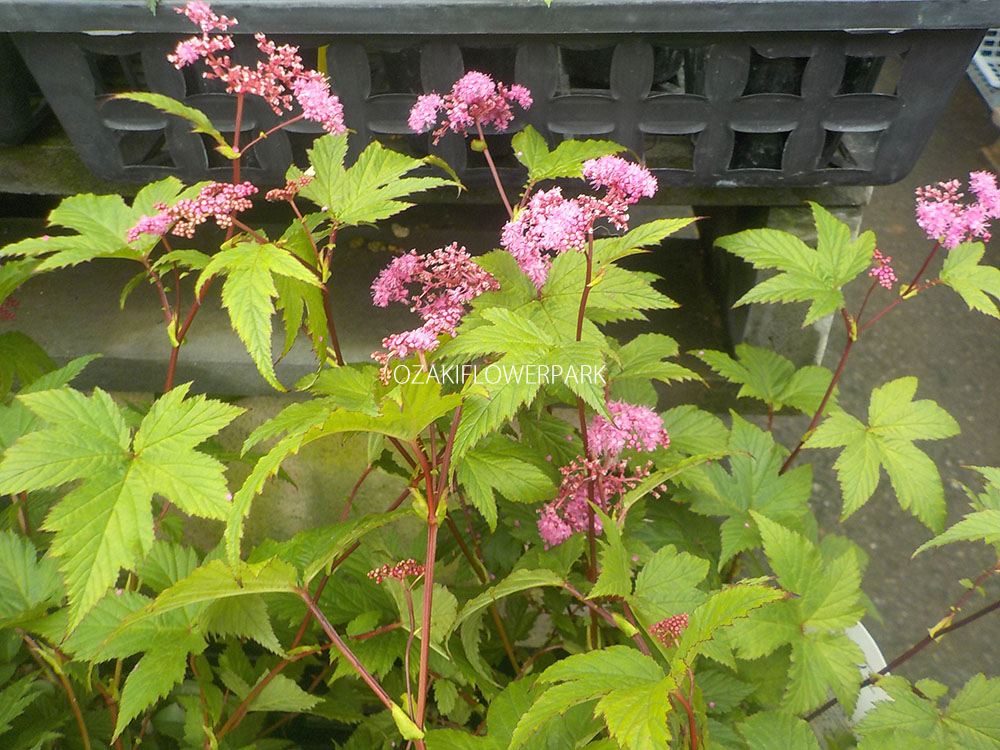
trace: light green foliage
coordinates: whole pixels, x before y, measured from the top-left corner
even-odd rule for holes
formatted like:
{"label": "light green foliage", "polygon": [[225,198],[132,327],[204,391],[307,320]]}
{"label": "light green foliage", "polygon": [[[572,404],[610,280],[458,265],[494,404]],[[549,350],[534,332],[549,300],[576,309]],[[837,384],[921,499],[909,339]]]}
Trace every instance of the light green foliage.
{"label": "light green foliage", "polygon": [[735,626],[734,644],[739,657],[747,659],[759,658],[786,644],[791,644],[791,666],[782,704],[783,709],[796,713],[807,712],[824,702],[831,688],[845,710],[852,710],[861,679],[858,668],[864,661],[860,648],[844,635],[843,629],[857,622],[865,612],[861,602],[859,556],[853,548],[838,550],[836,545],[826,545],[821,549],[800,534],[758,514],[754,514],[768,559],[781,587],[795,596],[771,604]]}
{"label": "light green foliage", "polygon": [[817,204],[811,203],[819,242],[814,250],[793,234],[773,229],[749,230],[717,240],[718,245],[750,263],[757,269],[775,269],[780,272],[765,280],[746,293],[736,304],[741,305],[753,302],[810,302],[803,326],[844,307],[842,287],[869,267],[875,247],[875,236],[870,232],[865,232],[855,241],[851,241],[850,229]]}
{"label": "light green foliage", "polygon": [[880,467],[885,467],[901,507],[910,511],[933,531],[941,531],[945,518],[945,502],[939,473],[934,461],[914,445],[914,441],[948,438],[960,432],[956,421],[932,400],[913,401],[917,386],[917,378],[908,377],[895,380],[873,390],[869,406],[867,426],[847,413],[830,415],[805,442],[806,448],[845,447],[835,463],[844,498],[843,519],[850,515],[869,500],[879,482]]}
{"label": "light green foliage", "polygon": [[[213,125],[208,116],[200,110],[188,106],[168,96],[149,92],[130,92],[117,94],[116,98],[126,99],[146,103],[169,114],[181,117],[189,121],[193,126],[191,132],[206,134],[216,142],[219,151],[229,158],[233,158],[234,154],[223,136]],[[156,0],[147,0],[148,4]]]}
{"label": "light green foliage", "polygon": [[9,531],[0,531],[0,629],[11,628],[44,614],[46,607],[58,603],[62,595],[62,585],[54,560],[46,557],[38,559],[37,551],[30,541]]}
{"label": "light green foliage", "polygon": [[287,252],[274,244],[248,241],[240,236],[214,255],[202,271],[196,288],[199,292],[207,282],[215,276],[224,274],[226,278],[222,288],[222,304],[227,310],[234,329],[243,341],[262,376],[274,387],[284,391],[273,370],[271,337],[274,308],[273,300],[278,294],[274,280],[274,276],[283,276],[306,284],[319,285],[317,277]]}
{"label": "light green foliage", "polygon": [[[816,366],[807,366],[796,370],[792,362],[774,351],[746,344],[738,344],[736,348],[737,360],[723,352],[708,350],[693,352],[716,372],[732,383],[740,385],[738,396],[759,399],[778,411],[787,405],[812,416],[817,411],[833,376],[827,368]],[[827,413],[836,410],[836,398],[834,393],[826,406]]]}
{"label": "light green foliage", "polygon": [[537,502],[553,497],[556,489],[550,478],[537,464],[537,456],[529,447],[519,442],[498,435],[490,439],[482,441],[459,461],[456,467],[458,480],[465,487],[468,498],[485,519],[492,529],[496,528],[497,513],[494,491],[512,501],[529,503]]}
{"label": "light green foliage", "polygon": [[222,520],[227,515],[226,488],[222,464],[194,448],[228,424],[242,410],[201,396],[186,399],[187,385],[176,388],[157,401],[132,436],[121,409],[99,388],[90,397],[66,388],[27,394],[20,399],[48,427],[28,433],[6,452],[0,468],[0,492],[18,492],[58,486],[74,480],[82,480],[48,516],[44,526],[55,533],[50,552],[59,558],[70,602],[69,630],[74,627],[116,579],[120,568],[132,569],[152,548],[153,520],[150,507],[153,494],[161,495],[189,514]]}
{"label": "light green foliage", "polygon": [[[1000,714],[996,711],[1000,701],[1000,680],[987,678],[980,674],[972,677],[943,710],[937,705],[944,692],[936,691],[932,696],[922,690],[923,697],[902,677],[893,676],[879,680],[879,686],[889,694],[891,700],[877,702],[870,713],[858,724],[859,750],[900,750],[919,746],[942,750],[956,748],[975,750],[994,750],[1000,747]],[[927,685],[922,680],[921,688]]]}
{"label": "light green foliage", "polygon": [[529,183],[558,178],[582,177],[581,169],[583,161],[623,151],[624,147],[611,141],[589,140],[566,140],[558,144],[556,148],[550,151],[544,138],[532,126],[528,126],[513,137],[511,144],[517,158],[528,170]]}
{"label": "light green foliage", "polygon": [[[301,190],[301,195],[317,204],[340,227],[372,223],[393,216],[413,205],[400,199],[437,187],[450,185],[458,186],[457,181],[439,177],[409,177],[405,175],[430,162],[426,160],[416,159],[385,148],[375,140],[369,144],[350,168],[344,166],[347,150],[347,134],[341,135],[327,135],[317,139],[308,151],[310,163],[315,173],[312,181]],[[288,173],[289,179],[296,179],[303,174],[293,166]]]}
{"label": "light green foliage", "polygon": [[760,537],[754,522],[753,512],[795,528],[804,528],[810,515],[807,503],[811,493],[812,475],[810,466],[797,467],[783,474],[778,473],[784,461],[783,450],[775,443],[772,434],[753,425],[734,414],[732,430],[729,441],[729,472],[719,461],[698,470],[708,478],[709,485],[698,484],[699,491],[692,496],[692,510],[702,514],[725,517],[720,529],[722,546],[719,564],[720,568],[735,555],[745,550],[759,546]]}
{"label": "light green foliage", "polygon": [[915,551],[915,555],[929,548],[936,547],[958,541],[983,541],[993,546],[1000,553],[1000,469],[993,467],[969,467],[980,473],[986,481],[984,491],[978,494],[966,487],[966,492],[970,499],[974,512],[966,514],[964,518],[942,533],[922,545]]}
{"label": "light green foliage", "polygon": [[995,318],[1000,318],[1000,313],[993,299],[1000,299],[1000,270],[996,266],[980,264],[986,250],[981,243],[964,243],[950,250],[944,262],[940,276],[941,281],[960,294],[971,310],[977,310]]}
{"label": "light green foliage", "polygon": [[22,715],[25,711],[41,694],[39,682],[33,674],[29,674],[5,686],[0,692],[0,736],[10,729],[12,721]]}
{"label": "light green foliage", "polygon": [[748,744],[749,750],[820,750],[820,746],[810,726],[803,720],[793,715],[776,711],[756,713],[738,725],[739,731]]}
{"label": "light green foliage", "polygon": [[675,683],[652,658],[624,646],[613,646],[606,649],[569,657],[548,668],[539,678],[540,683],[554,684],[542,693],[518,721],[509,745],[510,750],[525,746],[539,726],[572,706],[599,699],[594,710],[604,718],[608,730],[619,744],[628,750],[652,750],[663,747],[671,738],[666,716],[672,709],[668,693],[675,688]]}

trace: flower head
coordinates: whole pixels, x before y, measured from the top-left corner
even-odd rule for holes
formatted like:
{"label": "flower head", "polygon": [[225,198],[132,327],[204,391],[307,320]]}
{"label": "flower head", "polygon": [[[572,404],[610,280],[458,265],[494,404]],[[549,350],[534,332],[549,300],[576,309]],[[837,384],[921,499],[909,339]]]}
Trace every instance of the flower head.
{"label": "flower head", "polygon": [[[392,302],[410,303],[412,312],[419,313],[424,325],[416,329],[392,335],[383,339],[384,352],[376,352],[371,356],[382,364],[381,378],[387,383],[389,374],[389,362],[393,359],[403,359],[414,353],[431,351],[437,348],[440,334],[453,335],[465,311],[465,305],[483,292],[498,289],[497,281],[473,261],[465,248],[454,243],[425,255],[418,255],[415,250],[397,257],[381,272],[372,285],[373,303],[383,308]],[[420,292],[411,291],[411,285],[419,286]]]}
{"label": "flower head", "polygon": [[588,428],[588,446],[595,455],[604,455],[610,458],[617,458],[626,448],[638,451],[653,451],[660,447],[669,447],[669,436],[664,428],[662,419],[649,407],[631,404],[624,401],[607,402],[608,411],[612,418],[611,422],[601,415],[595,416]]}
{"label": "flower head", "polygon": [[249,209],[252,204],[248,197],[258,192],[257,188],[249,182],[237,184],[213,182],[203,187],[196,198],[179,200],[173,207],[162,203],[153,204],[160,212],[152,217],[143,216],[127,234],[126,239],[129,243],[135,241],[143,234],[163,235],[169,230],[172,234],[188,238],[193,237],[197,226],[213,217],[220,228],[227,228],[233,225],[233,214]]}
{"label": "flower head", "polygon": [[463,133],[476,126],[493,126],[499,131],[505,131],[514,117],[510,103],[516,103],[523,109],[528,109],[533,102],[527,88],[516,84],[508,87],[494,81],[488,74],[471,70],[455,83],[451,92],[443,96],[434,92],[419,97],[411,111],[408,122],[411,129],[420,134],[438,124],[439,111],[444,110],[444,121],[433,132],[435,143],[449,130],[458,133]]}
{"label": "flower head", "polygon": [[414,559],[410,558],[393,564],[387,564],[368,572],[367,576],[377,583],[381,583],[387,578],[392,578],[402,583],[407,576],[421,576],[424,572],[424,566],[416,562]]}
{"label": "flower head", "polygon": [[873,262],[876,266],[869,270],[869,276],[875,277],[880,285],[887,289],[892,289],[892,284],[899,281],[891,266],[892,256],[883,256],[879,249],[873,250]]}
{"label": "flower head", "polygon": [[276,188],[271,190],[266,193],[265,198],[268,202],[288,201],[292,200],[300,191],[303,188],[311,182],[312,178],[310,175],[304,175],[294,180],[287,180],[286,185],[282,188]]}
{"label": "flower head", "polygon": [[976,199],[973,203],[962,203],[961,199],[965,197],[958,179],[918,188],[915,212],[917,224],[923,229],[929,238],[938,241],[947,249],[952,249],[962,243],[978,238],[990,241],[989,221],[1000,217],[1000,190],[997,186],[996,176],[987,172],[975,172],[970,174],[969,186]]}
{"label": "flower head", "polygon": [[649,632],[655,637],[665,646],[669,647],[675,645],[682,634],[689,624],[689,617],[687,613],[681,613],[662,620],[649,627]]}

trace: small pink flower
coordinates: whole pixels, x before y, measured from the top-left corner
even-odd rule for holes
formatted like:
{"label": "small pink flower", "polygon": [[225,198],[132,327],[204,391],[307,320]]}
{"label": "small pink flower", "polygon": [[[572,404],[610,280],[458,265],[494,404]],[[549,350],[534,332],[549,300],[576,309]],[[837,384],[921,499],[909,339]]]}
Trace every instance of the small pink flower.
{"label": "small pink flower", "polygon": [[588,446],[594,455],[601,454],[611,458],[616,458],[626,449],[641,451],[652,451],[662,447],[669,447],[669,437],[663,426],[662,420],[651,408],[620,401],[607,402],[608,413],[613,417],[611,422],[599,415],[595,416],[588,428]]}
{"label": "small pink flower", "polygon": [[672,616],[660,621],[649,627],[649,632],[655,637],[665,646],[669,647],[675,645],[682,634],[689,624],[689,617],[687,613],[680,613],[682,614]]}
{"label": "small pink flower", "polygon": [[961,185],[958,179],[918,188],[915,211],[917,224],[923,229],[929,238],[937,241],[947,249],[952,249],[962,243],[979,238],[990,241],[989,221],[1000,217],[1000,191],[997,187],[996,176],[987,172],[972,172],[970,176],[970,188],[977,201],[973,203],[962,203]]}
{"label": "small pink flower", "polygon": [[367,576],[378,584],[387,578],[392,578],[402,583],[406,577],[411,576],[416,577],[424,575],[424,566],[416,562],[414,559],[410,558],[393,564],[387,564],[368,572]]}
{"label": "small pink flower", "polygon": [[213,217],[220,228],[227,228],[233,225],[233,214],[249,209],[252,204],[248,197],[258,192],[257,188],[249,182],[238,184],[212,182],[203,187],[195,199],[184,199],[169,207],[162,203],[154,204],[160,213],[152,217],[143,216],[126,235],[126,241],[133,242],[142,234],[164,235],[169,227],[170,231],[174,235],[190,238],[194,236],[196,227]]}
{"label": "small pink flower", "polygon": [[528,109],[533,102],[527,89],[519,85],[507,87],[496,82],[487,74],[476,71],[469,71],[455,83],[451,92],[442,97],[434,92],[418,97],[409,117],[409,126],[416,132],[420,133],[431,128],[438,123],[438,113],[444,109],[445,121],[433,132],[435,144],[449,130],[458,133],[464,133],[478,124],[483,127],[491,125],[498,131],[506,130],[513,118],[510,102],[515,102],[523,109]]}

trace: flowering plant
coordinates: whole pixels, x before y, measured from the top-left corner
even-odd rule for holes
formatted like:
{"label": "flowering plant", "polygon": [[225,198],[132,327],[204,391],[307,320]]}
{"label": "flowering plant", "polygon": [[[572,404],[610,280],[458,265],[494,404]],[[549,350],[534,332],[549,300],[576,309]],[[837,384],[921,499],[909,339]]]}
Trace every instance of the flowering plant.
{"label": "flowering plant", "polygon": [[[605,325],[677,305],[620,260],[653,247],[692,220],[662,219],[634,227],[629,209],[658,190],[655,178],[610,141],[566,141],[553,149],[530,127],[512,138],[528,179],[516,199],[492,169],[508,218],[495,251],[475,257],[459,244],[398,255],[371,283],[374,305],[407,304],[422,325],[385,337],[371,364],[345,362],[332,309],[332,260],[341,230],[401,215],[410,196],[458,182],[433,161],[411,158],[371,143],[349,167],[342,109],[323,75],[306,69],[296,49],[256,37],[263,58],[254,69],[231,63],[231,20],[193,1],[183,10],[203,33],[179,44],[170,60],[178,67],[201,64],[237,98],[261,95],[277,113],[319,121],[328,132],[265,200],[287,204],[291,223],[277,238],[243,220],[259,188],[240,179],[240,160],[257,142],[228,141],[201,112],[155,94],[128,95],[188,120],[233,161],[233,181],[185,186],[173,178],[147,185],[129,207],[118,195],[68,197],[49,217],[61,232],[0,249],[0,312],[13,316],[9,293],[28,277],[109,256],[137,262],[160,300],[170,349],[162,395],[144,410],[69,387],[90,357],[57,368],[19,333],[0,335],[0,491],[11,497],[0,532],[0,732],[6,747],[287,748],[301,745],[304,727],[340,748],[625,748],[820,748],[809,722],[837,702],[850,715],[862,688],[876,681],[886,697],[839,740],[863,748],[1000,748],[1000,679],[978,675],[947,702],[940,682],[861,674],[860,648],[846,633],[869,608],[860,586],[866,556],[845,536],[820,534],[810,503],[812,473],[802,451],[834,449],[845,517],[869,501],[885,469],[901,505],[934,533],[921,548],[978,540],[1000,548],[1000,469],[981,468],[986,490],[970,493],[974,511],[947,531],[939,470],[914,442],[953,436],[959,427],[939,405],[916,397],[916,379],[899,378],[874,388],[866,423],[837,405],[837,385],[855,342],[883,317],[933,286],[950,286],[974,309],[999,318],[1000,270],[980,264],[990,219],[1000,217],[1000,192],[992,175],[973,174],[969,204],[955,182],[920,190],[916,217],[934,244],[915,279],[903,287],[871,232],[858,237],[816,205],[817,247],[779,230],[753,229],[718,241],[725,250],[772,274],[738,303],[807,303],[806,322],[839,315],[848,337],[836,369],[796,367],[775,353],[743,344],[732,353],[698,349],[700,361],[768,408],[767,424],[733,413],[728,420],[685,403],[659,411],[659,385],[702,377],[676,362],[677,342],[655,331],[619,342]],[[294,386],[303,396],[246,435],[239,458],[220,450],[215,440],[244,410],[174,382],[178,359],[208,292],[220,283],[222,303],[263,378],[278,390],[271,320],[281,311],[285,354],[303,331],[317,356],[316,372]],[[255,499],[302,447],[337,435],[359,435],[368,455],[347,501],[328,508],[330,523],[252,545],[243,533]],[[448,93],[420,96],[409,119],[415,131],[470,133],[493,167],[483,128],[506,129],[531,93],[470,71]],[[997,602],[970,614],[963,609],[1000,564],[983,571],[923,641],[889,666],[999,607]],[[211,218],[226,234],[217,253],[174,248],[175,237],[195,238]],[[222,522],[217,546],[201,549],[183,533],[182,516]],[[372,513],[358,508],[358,492],[378,474],[399,490]],[[781,446],[770,428],[780,410],[804,414],[801,440]],[[857,279],[869,288],[857,312],[849,312],[841,289]],[[244,482],[233,482],[223,461],[251,464]],[[944,253],[937,276],[924,277]]]}

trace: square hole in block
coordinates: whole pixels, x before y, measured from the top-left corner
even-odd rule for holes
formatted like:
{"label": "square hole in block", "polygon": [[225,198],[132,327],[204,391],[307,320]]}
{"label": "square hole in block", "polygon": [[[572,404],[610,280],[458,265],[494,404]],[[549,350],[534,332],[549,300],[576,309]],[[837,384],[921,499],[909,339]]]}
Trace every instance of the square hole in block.
{"label": "square hole in block", "polygon": [[802,76],[809,58],[803,57],[786,57],[770,58],[761,55],[752,49],[746,85],[743,92],[743,96],[764,93],[773,93],[801,95]]}
{"label": "square hole in block", "polygon": [[167,146],[164,131],[156,130],[149,131],[116,131],[119,152],[125,165],[135,166],[140,165],[145,166],[172,167],[176,166]]}
{"label": "square hole in block", "polygon": [[652,45],[654,60],[654,69],[651,93],[696,93],[703,75],[705,50],[696,48],[680,48],[661,45]]}
{"label": "square hole in block", "polygon": [[869,132],[843,132],[827,130],[824,158],[821,168],[832,169],[855,169],[870,171],[875,168],[875,158],[879,142],[885,130]]}
{"label": "square hole in block", "polygon": [[515,82],[515,71],[516,49],[512,47],[494,47],[484,48],[460,46],[464,69],[468,71],[477,71],[486,73],[492,76],[494,80],[508,86]]}
{"label": "square hole in block", "polygon": [[646,133],[643,138],[643,160],[646,166],[651,169],[668,169],[693,170],[693,157],[698,134],[652,134]]}
{"label": "square hole in block", "polygon": [[733,154],[730,163],[729,168],[733,170],[744,169],[760,169],[781,170],[783,153],[790,131],[757,133],[740,131],[735,131]]}
{"label": "square hole in block", "polygon": [[573,48],[563,46],[559,47],[560,73],[556,95],[588,93],[593,94],[610,94],[611,86],[610,79],[611,65],[614,52],[614,46],[595,48]]}
{"label": "square hole in block", "polygon": [[370,96],[393,93],[404,93],[418,95],[425,93],[420,80],[420,50],[416,48],[406,48],[397,50],[369,50],[367,54],[370,74]]}
{"label": "square hole in block", "polygon": [[89,52],[87,58],[94,81],[95,87],[95,94],[99,96],[131,91],[148,91],[140,53],[112,55]]}
{"label": "square hole in block", "polygon": [[861,93],[875,93],[891,95],[895,94],[903,66],[903,57],[898,55],[867,57],[847,56],[845,60],[845,69],[838,95]]}

